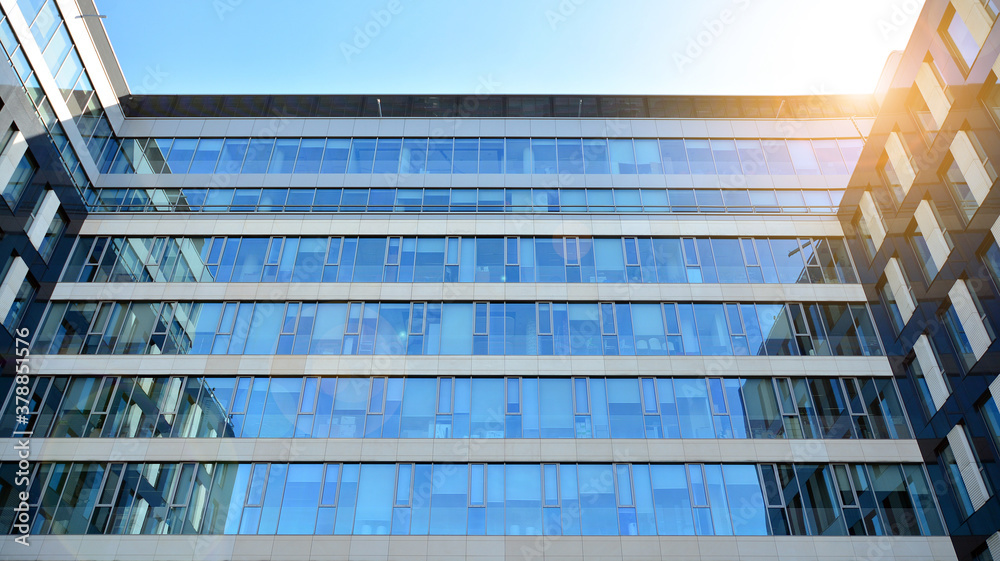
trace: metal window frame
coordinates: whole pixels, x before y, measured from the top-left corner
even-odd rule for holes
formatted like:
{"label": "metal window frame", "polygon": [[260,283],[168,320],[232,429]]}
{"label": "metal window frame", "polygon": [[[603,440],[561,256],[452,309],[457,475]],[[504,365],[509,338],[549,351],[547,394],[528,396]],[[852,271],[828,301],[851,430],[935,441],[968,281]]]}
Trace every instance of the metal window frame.
{"label": "metal window frame", "polygon": [[[488,490],[487,481],[487,464],[483,463],[474,463],[469,465],[469,470],[467,494],[467,507],[472,508],[485,508],[487,503],[487,494]],[[474,504],[472,497],[472,493],[474,481],[473,473],[476,466],[481,467],[482,481],[481,479],[482,489],[482,504]],[[544,484],[544,476],[543,478],[543,486]]]}
{"label": "metal window frame", "polygon": [[[410,306],[410,312],[408,324],[408,336],[419,336],[425,334],[427,318],[427,302],[412,302]],[[419,324],[419,331],[414,331],[414,324],[415,312],[418,308],[420,310],[421,318]]]}
{"label": "metal window frame", "polygon": [[[581,267],[580,259],[579,244],[579,237],[569,237],[563,238],[564,258],[566,267],[572,266]],[[573,252],[571,254],[570,250],[571,244],[573,248]],[[572,260],[570,259],[570,255],[574,256]]]}
{"label": "metal window frame", "polygon": [[[617,336],[617,307],[614,302],[598,302],[599,320],[601,327],[601,336]],[[611,311],[611,327],[614,331],[606,332],[605,329],[605,306],[610,307]]]}
{"label": "metal window frame", "polygon": [[[560,465],[557,463],[549,463],[540,463],[541,485],[541,502],[543,508],[552,508],[561,507],[561,482]],[[546,475],[545,470],[546,466],[553,466],[555,469],[555,504],[546,504],[546,491],[548,486],[546,483]]]}
{"label": "metal window frame", "polygon": [[[249,401],[253,389],[255,377],[253,376],[238,376],[233,387],[233,392],[228,413],[230,416],[235,415],[246,414]],[[236,397],[240,389],[240,380],[248,380],[248,384],[245,393],[245,398],[241,404],[236,402]],[[237,406],[242,406],[238,410]],[[268,377],[261,377],[266,379]]]}
{"label": "metal window frame", "polygon": [[[488,336],[490,329],[490,302],[473,302],[473,336]],[[481,309],[480,306],[485,307],[486,313],[486,318],[484,330],[480,332],[478,324],[478,314]]]}
{"label": "metal window frame", "polygon": [[[713,417],[730,417],[731,411],[728,401],[728,396],[726,392],[725,382],[726,378],[720,377],[707,377],[706,382],[708,391],[709,403],[712,408]],[[722,388],[722,404],[724,411],[723,413],[716,413],[715,410],[716,401],[713,395],[711,385],[711,380],[718,380]]]}
{"label": "metal window frame", "polygon": [[[508,376],[504,378],[504,405],[505,415],[522,415],[523,411],[523,385],[521,377],[513,376]],[[510,401],[509,402],[510,389],[509,387],[512,381],[517,384],[517,402],[518,412],[513,412],[509,411]]]}
{"label": "metal window frame", "polygon": [[[297,410],[297,414],[302,415],[311,415],[316,413],[316,408],[320,391],[320,386],[321,378],[317,376],[303,376],[300,388],[298,409]],[[315,390],[311,404],[305,404],[306,386],[309,380],[314,380],[316,385]],[[303,408],[307,406],[311,408],[307,410]]]}
{"label": "metal window frame", "polygon": [[[622,247],[625,267],[633,266],[639,268],[641,259],[639,254],[638,241],[638,237],[630,237],[624,236],[622,239]],[[633,263],[629,262],[629,245],[630,241],[635,254],[635,262]]]}
{"label": "metal window frame", "polygon": [[[385,407],[388,385],[387,377],[383,376],[374,376],[368,380],[365,404],[365,415],[383,415],[385,411]],[[375,379],[379,379],[383,381],[381,398],[378,402],[378,406],[382,409],[379,411],[372,411],[372,401],[375,391]]]}
{"label": "metal window frame", "polygon": [[[266,496],[269,480],[269,473],[272,462],[251,462],[251,471],[247,479],[246,489],[244,493],[244,499],[243,508],[252,507],[262,507]],[[260,499],[260,503],[252,503],[248,502],[250,498],[250,490],[254,481],[254,475],[259,466],[263,466],[263,474],[262,479],[263,483],[261,487]],[[241,518],[245,512],[241,512]]]}
{"label": "metal window frame", "polygon": [[[455,383],[456,378],[453,376],[438,376],[436,379],[435,406],[435,415],[451,415],[454,413]],[[443,380],[449,380],[450,386],[448,403],[449,411],[443,411],[440,409],[442,384]]]}
{"label": "metal window frame", "polygon": [[[641,377],[639,380],[639,387],[640,403],[643,411],[643,415],[658,416],[660,415],[660,406],[658,396],[658,388],[657,379],[653,377]],[[648,381],[652,387],[654,400],[653,407],[653,411],[648,410],[645,396],[644,385]]]}
{"label": "metal window frame", "polygon": [[[333,236],[328,238],[327,248],[324,263],[324,267],[329,266],[339,266],[341,261],[345,238],[342,236]],[[338,244],[336,252],[333,251],[333,240],[339,239],[340,243]]]}
{"label": "metal window frame", "polygon": [[[591,404],[590,379],[586,377],[574,377],[571,378],[573,385],[572,387],[573,391],[573,402],[574,416],[584,415],[591,416],[593,408]],[[577,387],[576,385],[578,381],[582,381],[584,390],[586,394],[587,410],[586,412],[580,412],[577,408],[577,401],[576,397]]]}
{"label": "metal window frame", "polygon": [[[410,507],[413,502],[413,491],[416,463],[403,462],[395,464],[396,470],[393,481],[393,494],[392,499],[394,508],[400,507],[401,508]],[[408,490],[405,502],[398,502],[399,497],[400,477],[400,468],[405,466],[409,467],[409,481],[407,482]],[[340,477],[338,477],[338,492],[339,489]]]}
{"label": "metal window frame", "polygon": [[[461,266],[461,246],[462,238],[459,236],[445,236],[444,261],[444,266]],[[456,247],[455,258],[454,262],[450,262],[450,249],[453,243]]]}
{"label": "metal window frame", "polygon": [[[520,254],[520,236],[504,236],[504,266],[520,266],[519,254]],[[510,245],[512,241],[514,245],[517,249],[511,257]]]}
{"label": "metal window frame", "polygon": [[[321,487],[318,499],[318,507],[337,507],[339,500],[339,490],[342,477],[342,463],[323,463],[324,467],[321,482]],[[327,476],[331,468],[337,470],[336,482],[334,492],[334,502],[331,504],[323,503],[323,498],[326,493]]]}
{"label": "metal window frame", "polygon": [[[537,331],[536,335],[541,336],[550,336],[554,334],[553,325],[554,316],[553,311],[553,302],[538,302],[536,305],[536,321]],[[545,306],[547,311],[544,313],[549,317],[547,318],[548,328],[546,331],[542,331],[542,320],[543,314],[542,307]]]}
{"label": "metal window frame", "polygon": [[[706,476],[704,468],[704,464],[696,463],[688,463],[684,464],[690,503],[693,509],[698,508],[711,508],[711,499]],[[703,487],[705,488],[705,505],[696,504],[694,494],[694,488],[691,474],[691,470],[693,467],[699,470],[701,475]]]}

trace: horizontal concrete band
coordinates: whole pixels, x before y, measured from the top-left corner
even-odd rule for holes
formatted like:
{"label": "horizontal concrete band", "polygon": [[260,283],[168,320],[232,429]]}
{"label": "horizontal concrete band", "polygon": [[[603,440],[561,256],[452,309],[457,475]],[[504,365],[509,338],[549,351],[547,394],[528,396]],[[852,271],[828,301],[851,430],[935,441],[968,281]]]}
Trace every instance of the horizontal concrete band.
{"label": "horizontal concrete band", "polygon": [[328,283],[60,283],[55,286],[50,300],[254,301],[349,301],[527,301],[534,302],[561,301],[681,302],[694,301],[717,302],[811,302],[815,301],[852,302],[867,302],[864,290],[861,284],[718,284],[532,283]]}
{"label": "horizontal concrete band", "polygon": [[690,174],[505,174],[359,173],[220,173],[130,174],[101,174],[95,186],[99,188],[134,188],[138,189],[165,188],[301,187],[391,188],[395,187],[464,188],[523,188],[527,187],[550,188],[682,188],[729,188],[746,189],[819,188],[846,189],[850,179],[850,175]]}
{"label": "horizontal concrete band", "polygon": [[791,376],[893,376],[887,357],[847,357],[645,356],[409,356],[389,355],[367,356],[287,355],[31,355],[30,370],[33,375],[219,375],[324,376],[577,376],[584,377],[689,376],[752,377]]}
{"label": "horizontal concrete band", "polygon": [[951,540],[948,536],[924,537],[866,536],[840,537],[814,536],[622,536],[247,536],[177,536],[173,535],[125,536],[29,536],[29,547],[14,543],[14,535],[1,542],[0,559],[16,561],[232,561],[270,561],[447,560],[502,561],[506,560],[563,561],[579,560],[648,561],[656,560],[747,561],[853,561],[859,559],[914,561],[947,561],[957,559]]}
{"label": "horizontal concrete band", "polygon": [[[858,128],[867,135],[874,121],[872,117],[803,119],[645,118],[536,118],[532,117],[456,118],[397,117],[385,118],[366,117],[360,118],[293,118],[277,114],[265,117],[249,118],[127,118],[116,130],[121,137],[173,137],[224,136],[233,137],[372,136],[395,137],[403,136],[508,137],[567,137],[580,136],[614,138],[648,137],[808,139],[819,138],[855,138],[859,136]],[[826,102],[825,96],[817,96],[816,103]]]}
{"label": "horizontal concrete band", "polygon": [[561,215],[451,216],[444,214],[403,215],[326,213],[273,215],[205,214],[150,214],[90,214],[81,227],[80,235],[163,236],[359,236],[473,236],[634,236],[708,236],[841,237],[845,234],[837,216],[794,216],[768,215],[748,216],[688,215],[659,216],[637,215]]}
{"label": "horizontal concrete band", "polygon": [[[664,439],[409,439],[209,438],[43,438],[29,440],[32,461],[201,462],[447,462],[610,463],[736,463],[740,462],[767,463],[919,463],[922,459],[916,440]],[[17,439],[0,439],[0,461],[18,461]]]}

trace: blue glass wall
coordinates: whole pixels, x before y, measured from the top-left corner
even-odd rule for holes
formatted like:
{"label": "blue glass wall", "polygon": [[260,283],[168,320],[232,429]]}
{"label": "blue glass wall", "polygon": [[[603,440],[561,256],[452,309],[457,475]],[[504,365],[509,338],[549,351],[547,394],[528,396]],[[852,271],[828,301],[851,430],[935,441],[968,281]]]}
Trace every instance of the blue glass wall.
{"label": "blue glass wall", "polygon": [[[218,463],[39,463],[32,480],[32,534],[238,534],[559,535],[941,535],[945,534],[922,466],[892,464],[496,464]],[[12,485],[16,464],[0,464],[0,493],[7,508],[15,507]]]}
{"label": "blue glass wall", "polygon": [[101,173],[230,174],[292,173],[353,174],[655,174],[786,175],[850,175],[863,146],[861,139],[823,139],[809,140],[759,139],[505,138],[432,138],[115,138],[116,150],[108,150],[99,162]]}
{"label": "blue glass wall", "polygon": [[425,302],[87,302],[53,302],[34,341],[35,352],[51,354],[202,354],[485,355],[542,355],[875,356],[884,354],[865,303],[733,303]]}
{"label": "blue glass wall", "polygon": [[396,438],[764,438],[912,438],[892,378],[648,378],[414,377],[398,378],[376,377],[210,377],[151,376],[63,377],[33,377],[27,425],[15,425],[18,397],[10,392],[0,420],[0,435],[17,436],[13,431],[30,430],[37,437],[129,437]]}
{"label": "blue glass wall", "polygon": [[272,237],[101,237],[80,237],[62,282],[438,282],[733,283],[854,283],[858,282],[843,238],[677,238],[443,237],[345,237],[322,238]]}

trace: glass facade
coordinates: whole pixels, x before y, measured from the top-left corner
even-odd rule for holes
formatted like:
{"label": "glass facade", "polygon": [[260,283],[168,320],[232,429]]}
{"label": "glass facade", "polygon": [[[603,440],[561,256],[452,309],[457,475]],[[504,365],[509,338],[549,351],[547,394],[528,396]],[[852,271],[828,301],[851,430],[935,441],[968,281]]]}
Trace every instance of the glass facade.
{"label": "glass facade", "polygon": [[[521,438],[772,439],[823,438],[904,439],[913,438],[891,378],[736,378],[434,377],[193,377],[173,376],[35,377],[29,396],[27,429],[38,437],[173,438]],[[23,400],[9,393],[0,425],[0,435],[15,436],[14,411]]]}
{"label": "glass facade", "polygon": [[[995,196],[1000,93],[990,69],[1000,40],[987,34],[997,12],[994,1],[928,0],[908,51],[878,96],[211,96],[133,95],[117,71],[98,19],[88,20],[89,0],[15,0],[25,20],[0,18],[0,42],[20,87],[0,94],[14,119],[0,145],[19,147],[21,134],[32,150],[4,160],[2,259],[23,278],[3,284],[3,337],[30,330],[32,375],[0,377],[0,437],[40,439],[29,467],[0,461],[0,503],[12,510],[26,490],[31,537],[44,543],[35,561],[50,561],[65,544],[117,552],[179,538],[178,561],[196,558],[207,535],[369,536],[357,543],[391,544],[391,536],[581,536],[569,545],[600,543],[627,560],[628,536],[816,536],[784,543],[812,547],[817,558],[893,539],[895,558],[953,541],[960,560],[1000,558],[986,539],[999,530],[1000,414],[990,388],[996,375],[992,317],[1000,317],[1000,254]],[[726,538],[697,542],[706,558],[721,543],[743,558],[758,541]],[[20,235],[51,214],[40,184],[61,200],[51,224]],[[959,299],[946,296],[963,280],[975,310]],[[287,130],[264,126],[296,119]]]}
{"label": "glass facade", "polygon": [[439,237],[327,238],[269,237],[101,237],[81,237],[62,277],[63,282],[401,282],[686,283],[857,283],[857,278],[843,238],[683,238]]}
{"label": "glass facade", "polygon": [[100,163],[102,173],[245,174],[274,173],[373,174],[599,174],[850,175],[860,154],[862,143],[859,139],[792,140],[777,139],[585,138],[376,138],[122,138],[120,151],[107,153]]}
{"label": "glass facade", "polygon": [[279,213],[283,212],[464,213],[645,213],[834,214],[843,196],[843,189],[835,189],[651,188],[498,188],[282,188],[195,188],[139,189],[107,188],[91,191],[89,201],[94,212],[202,212]]}
{"label": "glass facade", "polygon": [[[549,535],[717,535],[721,536],[786,535],[944,535],[925,473],[919,464],[598,464],[258,463],[40,463],[32,476],[32,534],[158,534]],[[0,463],[0,493],[9,496],[17,464]]]}
{"label": "glass facade", "polygon": [[858,303],[734,303],[430,302],[397,303],[385,302],[57,302],[51,304],[34,343],[39,352],[51,354],[207,354],[454,355],[543,355],[879,356],[883,353],[866,304]]}

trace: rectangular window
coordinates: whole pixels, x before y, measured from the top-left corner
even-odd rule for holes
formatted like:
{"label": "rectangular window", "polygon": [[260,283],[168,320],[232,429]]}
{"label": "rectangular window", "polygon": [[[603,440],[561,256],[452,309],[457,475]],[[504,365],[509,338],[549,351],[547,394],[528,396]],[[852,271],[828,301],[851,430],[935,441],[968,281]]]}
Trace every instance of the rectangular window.
{"label": "rectangular window", "polygon": [[2,196],[9,206],[13,208],[17,206],[17,203],[25,189],[30,183],[34,175],[38,168],[38,165],[30,151],[26,151],[17,165],[10,179],[2,192]]}
{"label": "rectangular window", "polygon": [[938,32],[951,52],[956,61],[967,75],[978,55],[980,47],[968,27],[950,3],[939,28]]}

